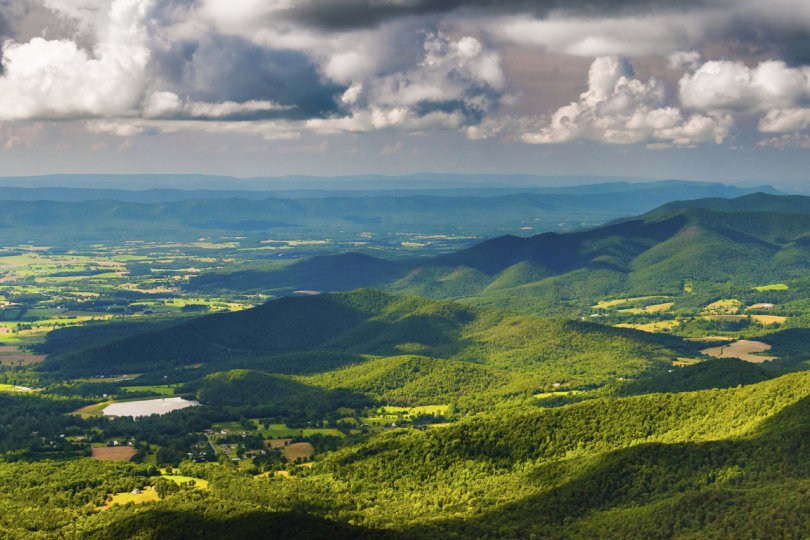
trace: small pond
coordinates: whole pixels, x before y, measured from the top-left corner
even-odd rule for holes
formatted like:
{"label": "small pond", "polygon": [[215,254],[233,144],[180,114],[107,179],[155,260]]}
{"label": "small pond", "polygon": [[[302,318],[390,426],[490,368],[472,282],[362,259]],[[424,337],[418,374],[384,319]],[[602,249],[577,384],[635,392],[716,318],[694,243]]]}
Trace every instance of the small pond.
{"label": "small pond", "polygon": [[194,406],[200,405],[198,401],[192,401],[186,400],[180,397],[114,403],[107,407],[103,411],[103,415],[108,416],[125,416],[140,417],[155,414],[161,415],[172,411]]}

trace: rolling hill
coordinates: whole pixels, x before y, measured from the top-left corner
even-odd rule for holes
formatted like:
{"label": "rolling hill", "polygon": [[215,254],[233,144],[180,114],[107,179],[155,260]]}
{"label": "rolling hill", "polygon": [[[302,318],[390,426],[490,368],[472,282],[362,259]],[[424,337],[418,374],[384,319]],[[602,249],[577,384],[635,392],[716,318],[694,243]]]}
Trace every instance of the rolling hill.
{"label": "rolling hill", "polygon": [[[36,369],[74,375],[79,374],[161,373],[186,367],[190,378],[237,369],[251,369],[286,378],[267,380],[267,393],[287,393],[284,381],[332,390],[341,389],[402,403],[439,402],[471,393],[530,393],[551,388],[552,383],[595,386],[622,377],[634,377],[661,372],[670,367],[672,358],[696,354],[697,345],[676,338],[576,321],[540,319],[489,308],[470,307],[451,302],[392,295],[368,288],[354,292],[279,299],[249,310],[203,316],[150,332],[136,326],[137,335],[110,341],[110,332],[100,331],[97,342],[84,330],[84,346],[64,337],[78,330],[71,328],[54,331],[53,342],[67,344],[63,349],[52,348],[52,354]],[[253,384],[239,376],[227,384]]]}
{"label": "rolling hill", "polygon": [[[713,199],[668,205],[637,218],[626,219],[593,229],[567,233],[550,232],[526,238],[508,235],[488,240],[462,251],[437,257],[400,262],[375,272],[369,259],[356,261],[326,256],[293,264],[280,270],[222,273],[211,271],[191,280],[190,287],[212,290],[242,290],[289,294],[292,290],[313,288],[323,291],[343,291],[349,275],[363,275],[367,284],[390,292],[462,300],[467,303],[505,307],[531,313],[568,315],[563,308],[555,313],[554,303],[578,301],[613,295],[677,294],[683,291],[685,281],[728,282],[749,285],[810,278],[810,197],[782,197],[758,194],[731,200]],[[313,266],[322,269],[336,268],[334,272],[321,272],[317,281],[309,277]],[[676,208],[680,205],[693,205],[697,207]],[[754,211],[750,208],[781,210]]]}

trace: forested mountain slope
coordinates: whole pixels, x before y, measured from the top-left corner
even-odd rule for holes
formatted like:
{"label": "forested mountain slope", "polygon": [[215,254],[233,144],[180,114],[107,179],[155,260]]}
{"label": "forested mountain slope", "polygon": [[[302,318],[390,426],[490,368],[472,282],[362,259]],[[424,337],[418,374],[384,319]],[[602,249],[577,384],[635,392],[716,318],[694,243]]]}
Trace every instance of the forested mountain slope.
{"label": "forested mountain slope", "polygon": [[91,511],[107,494],[149,485],[151,475],[147,466],[76,459],[59,465],[52,462],[0,464],[0,499],[6,512],[0,514],[0,525],[11,537],[77,538],[243,538],[270,533],[295,538],[363,538],[410,539],[543,538],[668,539],[707,538],[803,538],[808,534],[810,477],[810,375],[801,372],[740,388],[598,400],[554,409],[523,407],[465,419],[446,427],[426,430],[394,430],[319,457],[311,469],[302,469],[293,476],[255,477],[231,466],[182,464],[182,474],[210,481],[209,490],[183,489],[161,501],[115,507],[103,512]]}
{"label": "forested mountain slope", "polygon": [[[649,215],[584,231],[567,233],[546,233],[526,238],[507,235],[489,240],[459,252],[432,258],[402,262],[397,270],[392,264],[382,265],[376,270],[369,260],[347,260],[345,256],[325,256],[292,264],[280,270],[221,273],[212,271],[191,279],[190,287],[208,290],[261,290],[286,295],[297,288],[333,291],[359,283],[347,276],[362,275],[369,285],[400,294],[415,294],[435,298],[465,299],[469,302],[521,309],[520,303],[532,298],[546,299],[550,302],[593,298],[616,294],[639,295],[680,293],[686,281],[737,282],[743,286],[810,278],[810,215],[805,213],[781,213],[770,211],[723,211],[699,208],[652,211]],[[810,208],[810,197],[751,196],[721,203],[758,207],[763,197],[779,208]],[[313,267],[322,270],[317,279],[313,275]]]}
{"label": "forested mountain slope", "polygon": [[[102,331],[99,344],[76,347],[71,340],[58,337],[73,332],[73,328],[56,331],[55,338],[69,346],[55,352],[37,369],[67,373],[112,374],[165,370],[201,364],[198,373],[244,368],[287,375],[312,375],[312,379],[299,382],[329,388],[344,388],[375,395],[381,394],[379,381],[385,380],[384,389],[422,397],[457,396],[468,390],[510,387],[520,391],[547,387],[553,383],[597,384],[623,377],[659,372],[669,367],[673,358],[695,354],[698,346],[674,337],[575,321],[541,319],[488,308],[467,307],[453,302],[391,295],[370,288],[353,292],[281,299],[244,311],[203,316],[169,327],[113,341]],[[449,384],[443,390],[438,382],[453,373],[462,373],[466,386]],[[350,365],[355,368],[328,376],[324,373]],[[417,380],[421,391],[402,390]],[[435,372],[430,381],[424,381],[426,374]],[[372,356],[388,360],[373,361]]]}

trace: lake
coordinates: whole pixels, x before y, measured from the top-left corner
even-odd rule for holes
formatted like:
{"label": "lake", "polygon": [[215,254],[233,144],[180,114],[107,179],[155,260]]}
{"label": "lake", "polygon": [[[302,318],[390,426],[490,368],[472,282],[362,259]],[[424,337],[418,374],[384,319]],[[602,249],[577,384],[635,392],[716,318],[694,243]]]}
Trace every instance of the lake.
{"label": "lake", "polygon": [[135,417],[148,416],[153,414],[157,414],[161,415],[172,411],[194,406],[200,405],[198,401],[189,401],[179,397],[159,399],[115,403],[107,407],[103,410],[103,415],[108,416],[130,416]]}

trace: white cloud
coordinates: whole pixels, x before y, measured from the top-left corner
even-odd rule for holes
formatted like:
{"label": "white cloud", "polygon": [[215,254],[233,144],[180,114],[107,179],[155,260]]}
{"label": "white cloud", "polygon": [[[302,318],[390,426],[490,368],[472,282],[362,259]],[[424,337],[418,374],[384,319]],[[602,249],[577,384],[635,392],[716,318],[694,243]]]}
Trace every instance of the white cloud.
{"label": "white cloud", "polygon": [[684,106],[698,110],[730,110],[758,112],[791,107],[810,97],[810,67],[791,68],[781,61],[764,61],[754,68],[749,68],[740,62],[722,61],[711,61],[703,64],[693,74],[685,74],[679,82],[680,98]]}
{"label": "white cloud", "polygon": [[37,118],[58,119],[85,116],[109,116],[131,115],[141,98],[145,80],[145,72],[150,54],[147,45],[148,38],[145,28],[145,19],[151,0],[113,0],[104,14],[106,20],[103,29],[98,30],[99,41],[91,55],[72,41],[35,38],[27,43],[6,42],[3,47],[3,75],[0,79],[0,118],[5,120]]}
{"label": "white cloud", "polygon": [[680,110],[667,104],[663,85],[655,79],[650,79],[646,84],[632,77],[632,70],[627,63],[615,57],[601,57],[594,61],[589,72],[589,89],[581,95],[579,100],[561,108],[552,114],[549,124],[538,131],[522,133],[522,142],[537,144],[563,143],[578,139],[594,140],[609,143],[627,144],[656,141],[685,146],[712,141],[719,144],[727,137],[734,122],[730,115],[712,114],[705,116],[695,114],[685,120]]}
{"label": "white cloud", "polygon": [[293,106],[283,106],[270,101],[251,100],[243,103],[238,103],[229,101],[218,103],[197,102],[189,100],[182,101],[176,94],[170,92],[154,92],[147,98],[143,111],[143,117],[148,118],[218,118],[262,111],[273,111],[288,110],[294,108]]}

